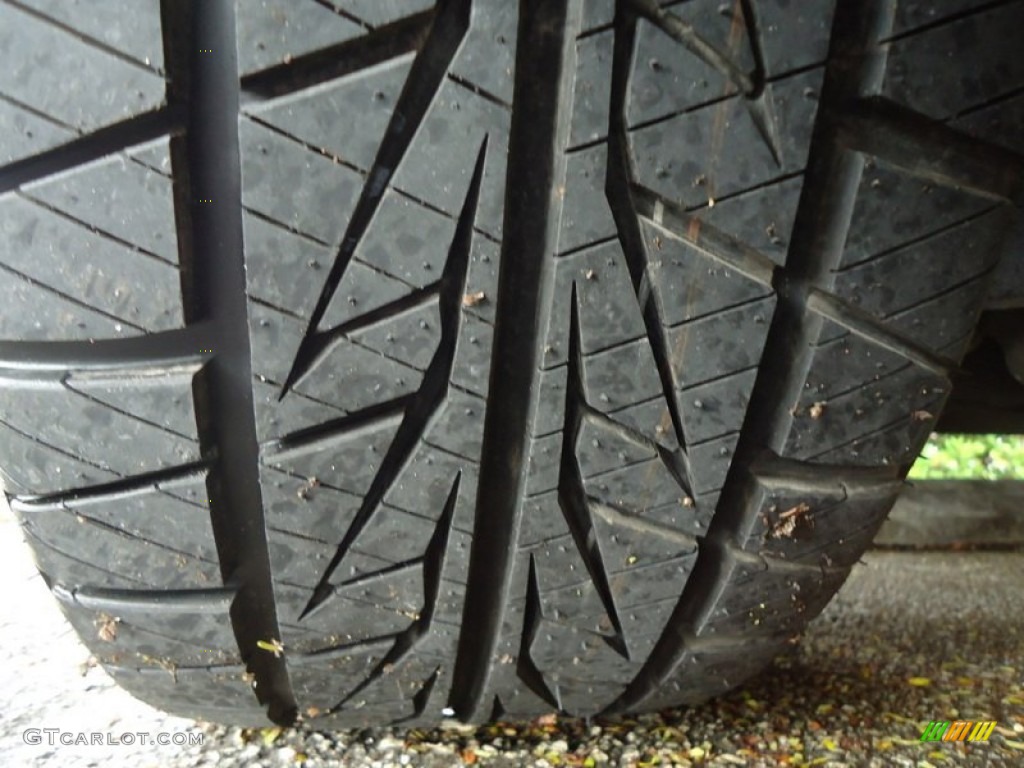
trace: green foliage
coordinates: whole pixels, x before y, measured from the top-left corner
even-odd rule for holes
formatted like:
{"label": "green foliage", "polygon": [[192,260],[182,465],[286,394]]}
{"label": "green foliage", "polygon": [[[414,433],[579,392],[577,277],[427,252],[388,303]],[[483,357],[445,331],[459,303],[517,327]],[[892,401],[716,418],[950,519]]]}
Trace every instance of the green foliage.
{"label": "green foliage", "polygon": [[1024,479],[1024,435],[943,435],[933,434],[909,474],[909,478],[948,479]]}

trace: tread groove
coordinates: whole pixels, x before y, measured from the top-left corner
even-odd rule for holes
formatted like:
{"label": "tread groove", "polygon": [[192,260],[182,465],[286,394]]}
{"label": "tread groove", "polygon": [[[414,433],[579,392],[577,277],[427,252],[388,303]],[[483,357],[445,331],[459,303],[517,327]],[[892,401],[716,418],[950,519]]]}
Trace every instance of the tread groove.
{"label": "tread groove", "polygon": [[[695,483],[687,452],[688,444],[676,394],[677,384],[669,351],[670,347],[661,314],[650,285],[650,261],[639,222],[632,184],[633,170],[627,138],[626,108],[629,86],[628,73],[636,38],[636,17],[630,17],[624,28],[620,27],[615,35],[608,131],[608,159],[605,183],[605,195],[612,214],[643,321],[648,342],[655,361],[664,398],[680,449],[674,466],[684,488],[694,488]],[[619,7],[620,18],[627,18]]]}
{"label": "tread groove", "polygon": [[1020,154],[974,137],[883,97],[873,96],[862,100],[839,115],[839,141],[849,148],[878,158],[890,165],[918,177],[948,186],[961,187],[980,196],[1003,201],[1012,201],[1020,196],[1024,182],[1024,157]]}
{"label": "tread groove", "polygon": [[241,87],[244,92],[259,100],[272,99],[350,75],[365,68],[405,55],[419,49],[430,32],[431,24],[435,22],[435,11],[425,11],[379,27],[362,36],[295,57],[288,63],[276,65],[241,77]]}
{"label": "tread groove", "polygon": [[[260,651],[256,643],[280,636],[271,572],[258,460],[259,456],[254,407],[242,225],[238,123],[239,93],[235,32],[235,4],[230,0],[206,0],[191,7],[191,18],[183,18],[179,3],[163,0],[167,70],[182,81],[181,89],[172,91],[170,96],[188,110],[188,131],[182,145],[172,148],[172,164],[181,187],[176,198],[178,222],[185,241],[182,287],[188,322],[199,319],[209,323],[208,347],[217,351],[193,383],[202,456],[214,459],[207,479],[213,533],[224,583],[236,586],[238,595],[231,605],[230,618],[242,660],[256,679],[255,695],[271,720],[282,723],[294,722],[296,705],[284,658]],[[201,48],[216,50],[224,55],[204,56]],[[199,204],[201,197],[218,201],[215,205]]]}
{"label": "tread groove", "polygon": [[20,511],[34,513],[63,508],[66,503],[107,503],[141,494],[147,494],[157,490],[160,483],[179,481],[199,481],[203,479],[210,466],[204,462],[193,463],[132,476],[109,482],[52,494],[29,496],[15,496],[11,498],[11,508]]}
{"label": "tread groove", "polygon": [[67,373],[79,371],[101,373],[123,371],[127,373],[138,370],[154,371],[161,368],[198,367],[210,357],[210,353],[202,352],[209,340],[211,326],[203,321],[180,329],[121,339],[109,339],[78,341],[0,341],[0,370],[6,376],[44,380],[62,380]]}
{"label": "tread groove", "polygon": [[489,403],[502,406],[486,408],[468,579],[449,702],[459,718],[468,722],[483,704],[505,611],[515,561],[510,550],[516,540],[526,483],[529,437],[537,406],[533,390],[543,360],[539,339],[546,302],[554,284],[549,253],[554,250],[558,200],[552,192],[565,171],[564,160],[556,146],[567,143],[569,127],[563,95],[570,89],[565,62],[575,46],[569,29],[568,0],[520,0],[511,122],[506,180],[504,222],[489,387]]}
{"label": "tread groove", "polygon": [[23,185],[66,171],[141,144],[170,135],[181,133],[185,125],[185,108],[169,106],[140,114],[72,140],[55,148],[14,162],[0,169],[0,194],[12,191]]}
{"label": "tread groove", "polygon": [[329,578],[368,522],[426,430],[431,420],[444,401],[453,364],[472,241],[472,222],[476,216],[488,142],[485,136],[478,151],[473,174],[440,282],[439,299],[442,338],[424,376],[421,388],[413,397],[391,444],[356,514],[302,613],[300,619],[316,608],[330,593]]}
{"label": "tread groove", "polygon": [[468,28],[471,8],[468,0],[449,0],[440,3],[426,40],[414,60],[356,206],[348,222],[342,242],[312,313],[306,330],[280,395],[281,400],[303,373],[313,365],[315,354],[315,333],[344,274],[375,213],[378,209],[392,176],[404,157],[418,128],[423,121]]}
{"label": "tread groove", "polygon": [[[773,280],[778,302],[771,324],[760,367],[721,499],[705,538],[699,539],[697,561],[661,637],[637,676],[605,712],[611,713],[635,709],[656,692],[683,661],[688,648],[683,638],[709,614],[726,585],[723,577],[729,542],[752,511],[748,509],[752,481],[744,466],[750,464],[787,431],[779,427],[790,417],[788,408],[801,392],[809,367],[810,342],[816,337],[820,320],[804,309],[806,298],[815,284],[822,284],[843,250],[863,163],[842,152],[836,141],[837,128],[828,107],[850,102],[850,96],[879,88],[884,69],[886,49],[873,44],[892,25],[889,0],[838,0],[833,21],[833,31],[818,120],[812,138],[804,184],[785,268],[775,271]],[[852,57],[849,50],[866,52]]]}

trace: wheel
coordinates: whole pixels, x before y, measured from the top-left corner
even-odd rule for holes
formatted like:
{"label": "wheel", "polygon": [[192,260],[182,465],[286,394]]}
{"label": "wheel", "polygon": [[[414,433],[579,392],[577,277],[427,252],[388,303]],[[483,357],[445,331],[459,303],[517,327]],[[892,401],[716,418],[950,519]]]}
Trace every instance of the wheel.
{"label": "wheel", "polygon": [[1024,2],[971,2],[639,0],[302,0],[170,2],[21,0],[0,8],[0,222],[0,411],[0,460],[7,494],[48,585],[91,651],[129,692],[169,712],[236,724],[309,720],[319,727],[532,717],[551,710],[585,716],[699,702],[733,687],[769,663],[829,601],[880,526],[949,392],[1021,197],[1024,61],[1009,30],[1024,28]]}

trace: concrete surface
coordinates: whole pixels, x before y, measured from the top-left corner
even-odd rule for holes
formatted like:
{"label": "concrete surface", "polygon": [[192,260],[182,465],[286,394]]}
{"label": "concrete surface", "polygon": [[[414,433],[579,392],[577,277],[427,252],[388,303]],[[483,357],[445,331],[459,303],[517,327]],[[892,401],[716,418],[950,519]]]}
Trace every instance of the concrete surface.
{"label": "concrete surface", "polygon": [[[0,571],[8,587],[0,629],[0,648],[7,660],[0,669],[0,764],[62,768],[134,766],[412,766],[491,765],[499,766],[702,765],[976,765],[981,766],[1024,765],[1024,553],[928,553],[876,552],[868,554],[834,601],[791,652],[741,690],[696,710],[666,712],[625,721],[589,723],[548,718],[526,726],[405,733],[390,730],[325,735],[295,730],[274,734],[192,723],[163,715],[118,690],[102,670],[88,665],[89,655],[66,624],[33,567],[13,519],[0,513]],[[24,743],[27,728],[55,728],[72,733],[194,733],[205,737],[202,747],[118,745],[66,746]],[[988,744],[922,744],[918,739],[928,720],[995,719],[999,725]]]}
{"label": "concrete surface", "polygon": [[875,545],[907,547],[985,546],[1024,546],[1024,480],[925,480],[913,482],[905,489],[875,539]]}

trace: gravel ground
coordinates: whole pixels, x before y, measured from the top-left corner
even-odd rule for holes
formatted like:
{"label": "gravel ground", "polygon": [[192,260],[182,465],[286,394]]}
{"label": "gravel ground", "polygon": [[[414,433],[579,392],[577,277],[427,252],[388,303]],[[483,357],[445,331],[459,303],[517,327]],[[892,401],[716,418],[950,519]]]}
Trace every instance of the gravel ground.
{"label": "gravel ground", "polygon": [[[1024,553],[929,553],[873,552],[864,558],[838,596],[791,653],[743,689],[702,708],[607,722],[590,722],[544,717],[530,724],[404,732],[386,730],[334,733],[226,728],[168,717],[122,693],[102,670],[90,665],[87,652],[68,628],[33,567],[12,520],[0,512],[0,572],[9,589],[0,626],[0,650],[8,662],[0,666],[0,764],[74,768],[89,766],[244,766],[253,768],[279,766],[542,766],[786,765],[857,766],[1024,765],[1024,574]],[[71,746],[24,743],[27,728],[58,728],[64,732],[139,733],[152,740],[160,733],[202,734],[202,746],[125,745]],[[918,739],[927,721],[934,720],[996,720],[998,725],[988,744],[922,744]]]}

